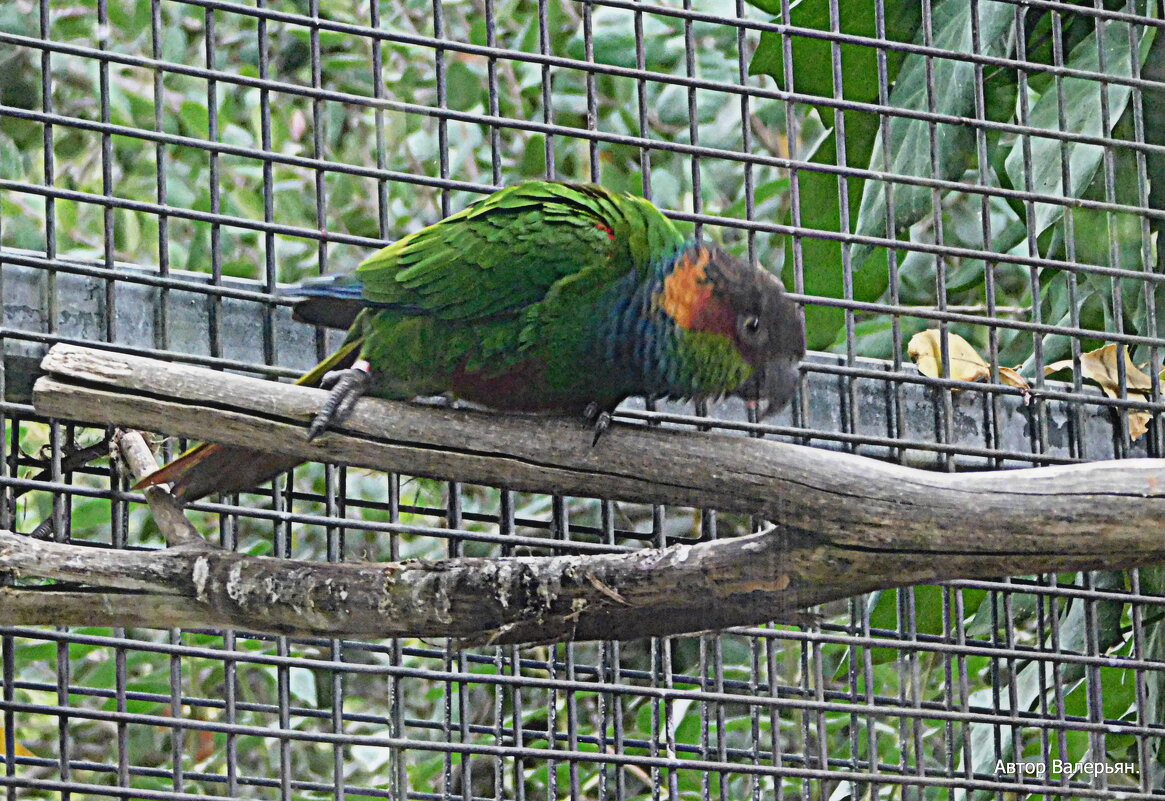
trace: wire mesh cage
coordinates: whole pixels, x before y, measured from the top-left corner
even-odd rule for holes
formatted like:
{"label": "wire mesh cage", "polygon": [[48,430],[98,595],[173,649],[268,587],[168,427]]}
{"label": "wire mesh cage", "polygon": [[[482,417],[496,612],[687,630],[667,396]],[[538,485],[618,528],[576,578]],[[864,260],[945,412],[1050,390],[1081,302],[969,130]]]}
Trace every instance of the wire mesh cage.
{"label": "wire mesh cage", "polygon": [[[106,548],[157,549],[165,542],[115,460],[101,459],[106,431],[36,416],[28,395],[46,344],[72,341],[278,379],[299,375],[338,342],[293,320],[278,285],[353,267],[373,250],[454,212],[497,187],[532,178],[595,182],[648,197],[684,229],[777,272],[805,309],[810,353],[792,408],[759,423],[735,400],[707,408],[632,400],[619,411],[624,420],[794,441],[948,472],[1162,455],[1160,231],[1165,219],[1165,16],[1158,2],[896,2],[469,0],[389,3],[329,0],[12,0],[0,6],[0,287],[4,437],[0,527]],[[877,593],[826,606],[813,626],[770,625],[681,637],[529,647],[274,637],[239,631],[78,628],[3,629],[4,784],[10,797],[515,799],[774,798],[1162,797],[1165,793],[1165,640],[1161,625],[1165,572],[1149,569],[953,582]],[[611,552],[736,536],[760,525],[745,515],[521,492],[320,464],[302,466],[262,490],[190,504],[188,517],[212,541],[241,552],[328,561]],[[185,443],[158,440],[167,456]]]}

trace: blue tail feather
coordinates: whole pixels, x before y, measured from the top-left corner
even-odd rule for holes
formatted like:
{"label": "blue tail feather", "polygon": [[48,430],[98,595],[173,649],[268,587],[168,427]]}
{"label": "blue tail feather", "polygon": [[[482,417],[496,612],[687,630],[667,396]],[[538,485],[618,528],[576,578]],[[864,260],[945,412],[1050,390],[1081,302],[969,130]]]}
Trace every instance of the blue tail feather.
{"label": "blue tail feather", "polygon": [[362,309],[369,308],[388,310],[407,315],[426,315],[426,310],[418,304],[373,302],[363,297],[363,284],[353,274],[332,274],[317,277],[283,288],[279,294],[300,299],[295,305],[294,316],[301,321],[342,329],[348,328]]}

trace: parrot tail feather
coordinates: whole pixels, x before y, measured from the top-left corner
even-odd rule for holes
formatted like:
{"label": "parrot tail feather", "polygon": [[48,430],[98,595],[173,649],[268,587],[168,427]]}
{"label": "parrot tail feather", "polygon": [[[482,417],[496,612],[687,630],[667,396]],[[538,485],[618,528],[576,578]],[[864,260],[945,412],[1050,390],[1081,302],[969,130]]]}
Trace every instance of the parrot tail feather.
{"label": "parrot tail feather", "polygon": [[[181,503],[198,499],[214,492],[231,493],[251,489],[298,465],[301,461],[298,457],[276,454],[242,446],[202,443],[188,450],[177,459],[144,477],[133,486],[135,490],[159,484],[172,483],[171,492]],[[352,339],[297,381],[298,385],[317,386],[325,374],[333,370],[348,368],[357,359],[363,338]]]}

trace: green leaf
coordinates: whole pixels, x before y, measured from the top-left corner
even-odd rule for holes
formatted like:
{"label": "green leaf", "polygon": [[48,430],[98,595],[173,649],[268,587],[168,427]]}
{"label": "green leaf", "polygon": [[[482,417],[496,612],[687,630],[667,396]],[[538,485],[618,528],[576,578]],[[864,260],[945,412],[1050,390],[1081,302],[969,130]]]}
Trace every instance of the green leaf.
{"label": "green leaf", "polygon": [[209,125],[209,112],[205,103],[193,100],[185,100],[180,104],[179,115],[183,128],[183,133],[191,136],[204,137],[208,135]]}
{"label": "green leaf", "polygon": [[781,8],[781,0],[746,0],[749,4],[767,13],[774,15],[779,15]]}
{"label": "green leaf", "polygon": [[481,104],[482,96],[482,82],[466,64],[459,60],[451,60],[446,69],[446,80],[448,95],[448,103],[450,107],[460,111],[467,111]]}
{"label": "green leaf", "polygon": [[16,144],[5,134],[0,131],[0,178],[15,180],[23,180],[25,173],[25,159]]}
{"label": "green leaf", "polygon": [[[1078,198],[1090,185],[1103,157],[1104,148],[1099,145],[1026,135],[1015,142],[1006,158],[1005,169],[1014,187],[1062,198]],[[1064,120],[1062,125],[1060,95],[1053,84],[1031,107],[1028,124],[1036,128],[1067,133],[1075,137],[1107,136],[1112,130],[1105,130],[1100,112],[1102,92],[1107,92],[1109,123],[1113,127],[1121,117],[1130,96],[1130,87],[1088,79],[1070,77],[1061,80]],[[1065,66],[1073,69],[1100,72],[1100,48],[1104,48],[1105,74],[1131,78],[1132,70],[1130,47],[1131,25],[1125,21],[1103,20],[1100,38],[1095,30],[1071,50]],[[1039,234],[1062,217],[1066,206],[1061,204],[1036,203],[1034,235]],[[1139,50],[1140,63],[1144,63],[1153,39],[1154,27],[1143,26]],[[1065,189],[1063,182],[1063,162],[1067,155],[1071,184]],[[1024,148],[1030,148],[1030,175],[1025,168]]]}
{"label": "green leaf", "polygon": [[[1049,660],[1033,660],[1024,665],[1012,679],[1014,695],[1002,692],[997,703],[993,698],[991,688],[986,688],[972,694],[971,703],[996,706],[1000,712],[1023,712],[1036,708],[1042,696],[1053,704],[1056,686],[1068,688],[1085,678],[1085,667],[1077,662],[1057,667]],[[1123,635],[1120,624],[1124,603],[1117,601],[1094,602],[1094,624],[1085,612],[1092,601],[1073,599],[1061,608],[1059,615],[1059,641],[1056,646],[1060,652],[1089,654],[1088,638],[1093,625],[1099,654],[1104,654],[1122,641]],[[1004,737],[997,756],[992,744],[997,726],[976,722],[970,726],[972,770],[979,773],[993,773],[991,767],[997,759],[1010,760],[1014,740]],[[1124,575],[1117,571],[1093,573],[1093,586],[1099,589],[1124,590]],[[969,797],[965,790],[959,789],[953,797],[958,801],[963,801]],[[1114,701],[1119,706],[1124,699],[1123,695]],[[1015,700],[1015,708],[1010,707],[1012,696]],[[960,770],[966,769],[960,757]]]}
{"label": "green leaf", "polygon": [[[878,131],[869,164],[872,171],[924,178],[955,179],[961,175],[973,150],[973,130],[966,126],[937,123],[897,116],[889,118],[886,129],[892,154],[890,165],[886,164],[881,127]],[[975,65],[968,61],[911,54],[905,60],[888,100],[891,107],[923,112],[933,111],[944,115],[969,116],[974,110]],[[875,181],[866,183],[857,219],[856,234],[879,237],[887,236],[887,187],[893,194],[895,235],[933,212],[931,187]],[[974,53],[970,19],[975,6],[959,0],[942,0],[933,5],[932,46],[959,53]],[[979,4],[979,26],[983,55],[1005,56],[1016,11],[1011,4],[990,1]],[[853,248],[853,264],[859,268],[874,250],[871,246],[859,244]],[[934,88],[933,98],[928,91],[928,61]],[[923,44],[923,30],[915,36],[915,44]],[[935,144],[932,162],[932,136]]]}
{"label": "green leaf", "polygon": [[[764,184],[756,188],[753,197],[754,205],[757,206],[774,197],[788,192],[790,184],[789,178],[780,178]],[[746,211],[746,199],[741,197],[721,213],[724,217],[744,218]]]}
{"label": "green leaf", "polygon": [[[802,273],[805,293],[828,298],[846,298],[842,243],[835,240],[805,237],[799,240],[789,236],[782,279],[790,289],[796,287],[795,247],[800,246],[803,268]],[[803,171],[797,175],[802,227],[834,232],[842,229],[840,180],[846,180],[850,217],[855,213],[863,181],[857,178],[842,179],[832,174]],[[830,346],[845,323],[844,308],[810,305],[805,306],[806,331],[808,348],[820,350]],[[852,271],[853,300],[874,301],[882,295],[888,284],[885,252],[870,261],[862,270]],[[864,151],[867,157],[877,123],[870,116],[849,114],[846,119],[846,148],[851,157]],[[811,160],[816,163],[834,164],[836,160],[836,137],[831,135]]]}
{"label": "green leaf", "polygon": [[[793,67],[792,76],[785,76],[781,34],[766,31],[750,64],[750,74],[769,74],[781,88],[822,97],[833,98],[833,42],[797,35],[790,39]],[[841,181],[846,181],[849,219],[855,217],[864,180],[808,170],[797,172],[800,226],[828,232],[842,232]],[[847,281],[841,244],[836,240],[807,237],[800,239],[788,238],[782,279],[788,287],[796,288],[794,248],[800,246],[805,293],[830,298],[845,298]],[[841,92],[843,99],[861,102],[878,101],[878,49],[870,45],[838,44],[843,78]],[[875,115],[848,110],[845,114],[845,150],[847,164],[868,164],[879,121]],[[809,305],[805,309],[807,341],[811,350],[828,348],[845,322],[844,309]],[[903,1],[884,4],[885,36],[894,41],[913,40],[921,15],[919,4]],[[846,3],[837,26],[843,34],[877,37],[875,14],[878,4],[873,0],[856,0]],[[888,281],[884,255],[852,275],[852,298],[861,301],[874,301],[885,291]],[[803,2],[793,7],[789,21],[793,25],[825,31],[834,29],[827,4]],[[836,165],[838,145],[835,131],[822,140],[810,159],[813,164]],[[836,125],[833,107],[815,106],[822,123],[828,128]],[[902,56],[892,52],[887,55],[887,78],[894,80]]]}
{"label": "green leaf", "polygon": [[[748,69],[751,75],[770,75],[782,89],[829,98],[834,96],[833,69],[834,42],[823,39],[791,35],[792,76],[785,76],[781,33],[765,31]],[[875,103],[878,99],[878,47],[849,43],[835,45],[840,54],[843,99]],[[885,37],[895,41],[910,41],[918,28],[921,11],[917,3],[901,1],[884,3]],[[853,0],[845,3],[837,27],[845,35],[878,38],[875,14],[879,3],[869,0]],[[791,8],[790,25],[831,32],[835,27],[830,19],[829,3],[803,2]],[[893,81],[902,59],[901,53],[886,52],[888,80]],[[833,108],[817,107],[827,125],[833,125]],[[779,11],[779,2],[772,5]]]}

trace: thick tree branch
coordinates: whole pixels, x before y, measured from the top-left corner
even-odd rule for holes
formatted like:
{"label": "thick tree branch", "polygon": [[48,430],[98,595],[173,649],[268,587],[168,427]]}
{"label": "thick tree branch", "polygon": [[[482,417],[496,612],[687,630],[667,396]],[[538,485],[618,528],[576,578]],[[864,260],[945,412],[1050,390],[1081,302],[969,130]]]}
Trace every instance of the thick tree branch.
{"label": "thick tree branch", "polygon": [[[322,392],[112,353],[56,346],[44,362],[51,375],[37,382],[37,410],[51,416],[161,430],[196,437],[213,430],[218,441],[266,448],[289,455],[527,490],[714,508],[762,515],[778,524],[768,532],[734,539],[625,554],[452,560],[390,564],[317,564],[178,547],[150,555],[29,541],[17,535],[0,533],[0,570],[150,594],[165,606],[164,626],[235,626],[255,630],[336,636],[451,636],[482,642],[639,637],[763,622],[818,603],[880,588],[951,579],[1132,566],[1165,561],[1165,460],[1136,460],[1006,472],[951,475],[919,471],[848,455],[754,439],[618,425],[592,450],[589,429],[576,421],[469,412],[374,400],[362,401],[342,431],[308,444],[303,431],[324,397]],[[79,623],[45,593],[31,602],[14,587],[0,596],[0,623]],[[116,593],[103,593],[84,621],[112,625],[141,619],[142,596],[128,596],[120,619]]]}

